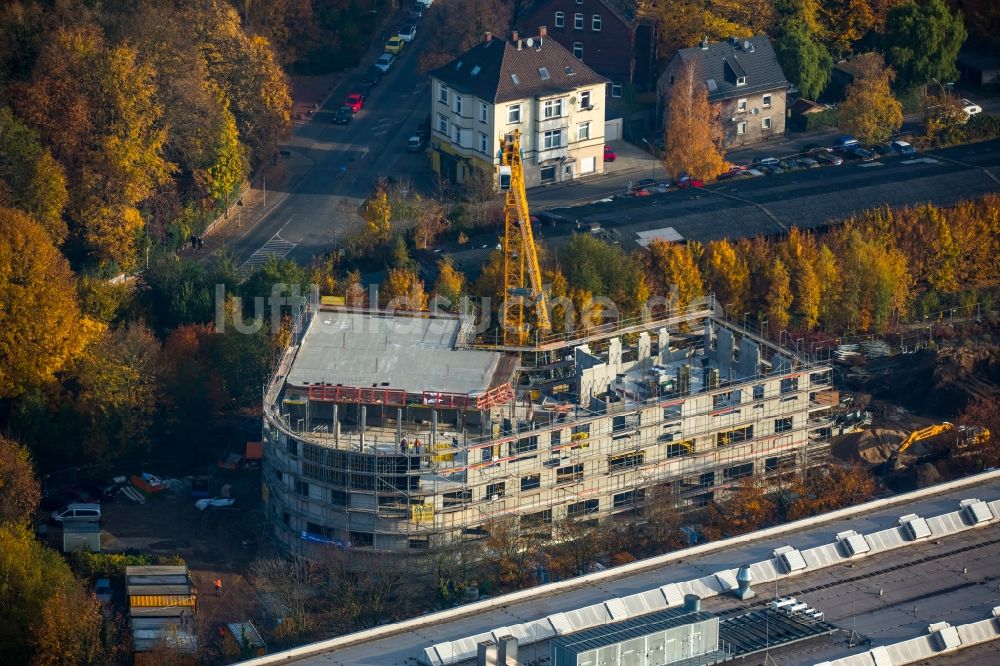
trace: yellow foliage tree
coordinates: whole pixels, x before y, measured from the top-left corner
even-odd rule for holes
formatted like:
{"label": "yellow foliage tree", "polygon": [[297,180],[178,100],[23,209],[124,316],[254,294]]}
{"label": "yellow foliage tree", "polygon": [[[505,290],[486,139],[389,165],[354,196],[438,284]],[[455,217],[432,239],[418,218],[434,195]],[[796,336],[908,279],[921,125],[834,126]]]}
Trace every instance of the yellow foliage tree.
{"label": "yellow foliage tree", "polygon": [[100,329],[100,325],[82,317],[78,306],[74,278],[66,261],[55,247],[44,229],[24,214],[12,209],[0,208],[0,303],[4,304],[0,309],[0,397],[15,397],[29,388],[51,381]]}
{"label": "yellow foliage tree", "polygon": [[666,130],[666,147],[664,162],[667,172],[676,179],[684,172],[694,178],[705,180],[713,180],[726,169],[726,164],[718,145],[721,136],[717,122],[717,110],[710,107],[706,86],[697,76],[692,64],[681,64],[668,94],[668,122]]}
{"label": "yellow foliage tree", "polygon": [[688,246],[656,239],[649,244],[648,271],[651,283],[657,293],[674,299],[678,308],[684,308],[703,294],[703,283],[700,271]]}
{"label": "yellow foliage tree", "polygon": [[743,313],[747,303],[749,284],[749,268],[745,259],[727,239],[709,242],[704,255],[702,272],[709,290],[714,292],[718,303],[733,313]]}
{"label": "yellow foliage tree", "polygon": [[365,203],[363,217],[366,224],[366,233],[375,245],[387,243],[392,237],[391,214],[391,208],[386,190],[379,187],[370,199]]}
{"label": "yellow foliage tree", "polygon": [[393,268],[389,273],[383,286],[387,302],[387,307],[395,309],[417,311],[427,309],[428,299],[424,289],[424,283],[420,280],[415,271],[399,268]]}
{"label": "yellow foliage tree", "polygon": [[769,330],[776,332],[787,329],[790,321],[790,310],[793,300],[793,295],[791,289],[790,275],[784,262],[778,258],[774,258],[768,271],[769,287],[766,300],[766,314]]}
{"label": "yellow foliage tree", "polygon": [[465,288],[465,276],[456,269],[450,257],[445,257],[439,264],[439,273],[433,289],[434,295],[446,298],[449,310],[456,311]]}
{"label": "yellow foliage tree", "polygon": [[886,141],[892,134],[902,126],[903,119],[901,103],[892,95],[891,84],[895,76],[891,67],[885,66],[883,57],[877,53],[864,53],[854,60],[855,81],[847,87],[846,98],[837,109],[839,126],[865,143],[872,144]]}
{"label": "yellow foliage tree", "polygon": [[763,0],[681,0],[659,3],[658,19],[661,57],[669,59],[680,49],[694,46],[705,36],[711,41],[718,41],[734,37],[748,37],[765,31],[773,24],[775,16],[773,3]]}

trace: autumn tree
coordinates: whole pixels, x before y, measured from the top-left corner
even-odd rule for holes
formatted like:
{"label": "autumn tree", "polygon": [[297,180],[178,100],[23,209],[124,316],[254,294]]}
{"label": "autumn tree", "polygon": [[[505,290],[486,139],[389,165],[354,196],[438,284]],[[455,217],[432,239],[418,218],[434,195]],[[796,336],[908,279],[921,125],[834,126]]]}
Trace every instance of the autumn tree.
{"label": "autumn tree", "polygon": [[759,530],[775,520],[777,516],[777,504],[769,497],[766,482],[758,477],[747,477],[739,480],[737,487],[724,502],[710,505],[708,511],[708,523],[726,535],[737,535]]}
{"label": "autumn tree", "polygon": [[914,208],[906,208],[895,211],[892,215],[896,246],[907,256],[908,265],[913,278],[920,284],[942,293],[952,292],[960,288],[956,278],[960,259],[959,250],[953,238],[951,226],[944,211],[931,204],[925,204]]}
{"label": "autumn tree", "polygon": [[816,257],[815,242],[811,236],[793,228],[782,245],[784,259],[789,272],[791,290],[793,298],[791,312],[797,325],[807,330],[813,329],[819,320],[821,285],[817,277],[814,265]]}
{"label": "autumn tree", "polygon": [[0,207],[0,295],[0,301],[5,305],[0,310],[0,397],[15,397],[31,387],[51,380],[84,346],[99,326],[82,317],[77,302],[73,274],[44,229],[22,212]]}
{"label": "autumn tree", "polygon": [[392,268],[389,273],[383,285],[383,293],[389,308],[418,311],[427,309],[428,298],[424,289],[424,284],[415,271],[401,268]]}
{"label": "autumn tree", "polygon": [[847,87],[846,98],[838,108],[838,125],[844,130],[858,137],[862,142],[872,144],[886,141],[902,124],[902,108],[900,102],[893,97],[891,87],[894,76],[892,68],[885,66],[882,56],[876,53],[865,53],[855,59],[855,80]]}
{"label": "autumn tree", "polygon": [[831,511],[848,506],[853,506],[869,500],[874,496],[877,488],[875,479],[871,473],[859,465],[850,466],[832,466],[810,470],[806,479],[797,481],[792,488],[792,496],[796,498],[786,507],[786,519],[794,520]]}
{"label": "autumn tree", "polygon": [[68,200],[65,174],[61,166],[40,143],[37,134],[14,116],[10,109],[3,107],[0,111],[0,205],[18,209],[28,214],[45,228],[54,243],[60,243],[66,238],[67,230],[62,214]]}
{"label": "autumn tree", "polygon": [[457,311],[465,288],[465,276],[456,269],[451,258],[446,256],[439,263],[439,273],[433,289],[433,294],[448,300],[441,305],[448,304],[447,310]]}
{"label": "autumn tree", "polygon": [[282,628],[282,634],[284,639],[297,639],[312,627],[312,616],[307,612],[309,601],[316,596],[316,588],[320,582],[318,572],[305,557],[291,555],[286,558],[263,558],[254,560],[250,565],[249,572],[257,590],[276,596],[288,611],[283,625],[287,622],[288,626]]}
{"label": "autumn tree", "polygon": [[587,292],[591,295],[609,298],[625,316],[637,315],[648,299],[650,291],[639,260],[624,253],[620,247],[607,243],[588,234],[575,234],[559,253],[559,264],[571,290]]}
{"label": "autumn tree", "polygon": [[649,280],[655,293],[674,299],[678,308],[685,307],[703,294],[703,283],[701,273],[689,246],[656,239],[649,244],[648,269]]}
{"label": "autumn tree", "polygon": [[768,271],[769,289],[767,293],[765,315],[768,322],[769,329],[773,331],[780,331],[788,328],[790,321],[790,310],[793,300],[790,275],[784,262],[779,258],[774,258]]}
{"label": "autumn tree", "polygon": [[867,34],[870,29],[876,24],[876,18],[870,0],[827,0],[821,4],[821,17],[832,47],[837,54],[845,54],[850,52],[854,44]]}
{"label": "autumn tree", "polygon": [[521,529],[517,516],[508,516],[489,518],[483,527],[488,535],[484,542],[484,546],[496,568],[497,579],[501,585],[509,589],[517,589],[527,586],[534,573],[533,564],[537,539],[531,534]]}
{"label": "autumn tree", "polygon": [[842,286],[837,323],[840,330],[854,330],[882,332],[887,328],[893,315],[904,310],[912,296],[911,288],[912,280],[905,255],[891,243],[886,242],[886,238],[850,220],[833,237],[842,277]]}
{"label": "autumn tree", "polygon": [[775,18],[774,3],[758,0],[742,2],[734,0],[681,0],[677,2],[659,3],[657,16],[659,28],[661,57],[669,59],[680,49],[694,46],[705,36],[711,41],[719,41],[734,37],[744,38],[765,32],[773,25]]}
{"label": "autumn tree", "polygon": [[749,269],[746,260],[733,244],[725,239],[708,242],[701,270],[708,290],[714,292],[717,302],[734,313],[743,313],[747,304],[749,283]]}
{"label": "autumn tree", "polygon": [[897,84],[903,88],[924,84],[934,80],[941,82],[954,81],[958,74],[956,63],[959,49],[965,41],[967,34],[960,15],[952,12],[943,0],[909,0],[892,9],[887,16],[883,47],[888,60],[898,75]]}
{"label": "autumn tree", "polygon": [[0,436],[0,523],[18,522],[23,523],[30,521],[36,511],[41,498],[41,493],[29,452],[25,447],[13,440]]}
{"label": "autumn tree", "polygon": [[710,108],[707,89],[703,81],[698,79],[693,65],[687,62],[678,68],[668,94],[667,107],[668,121],[666,131],[666,149],[663,162],[667,171],[675,180],[683,173],[702,180],[713,180],[725,170],[725,162],[719,148],[720,135],[715,112]]}
{"label": "autumn tree", "polygon": [[[510,32],[512,13],[511,3],[501,0],[463,0],[463,2],[436,3],[427,9],[421,29],[432,34],[448,35],[449,39],[437,41],[421,51],[419,58],[419,64],[421,71],[425,72],[445,64],[483,41],[486,32],[491,32],[496,40],[502,40]],[[527,36],[537,29],[537,26],[525,26],[526,32],[521,33]],[[503,46],[501,42],[495,46]]]}

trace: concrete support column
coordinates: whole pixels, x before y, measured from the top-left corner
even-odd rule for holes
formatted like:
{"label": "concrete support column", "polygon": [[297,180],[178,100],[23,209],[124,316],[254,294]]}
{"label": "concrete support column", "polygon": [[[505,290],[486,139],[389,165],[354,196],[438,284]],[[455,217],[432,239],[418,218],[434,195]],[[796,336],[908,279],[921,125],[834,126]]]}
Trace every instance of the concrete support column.
{"label": "concrete support column", "polygon": [[433,446],[435,443],[438,430],[438,413],[436,409],[431,411],[432,429],[429,440],[429,447],[433,448]]}
{"label": "concrete support column", "polygon": [[398,407],[396,410],[396,446],[398,450],[402,436],[402,429],[403,409]]}
{"label": "concrete support column", "polygon": [[359,438],[359,450],[364,450],[365,438],[366,422],[367,410],[365,405],[359,405],[359,420],[358,424]]}
{"label": "concrete support column", "polygon": [[340,426],[338,414],[338,406],[335,402],[332,406],[332,426],[331,428],[333,437],[334,437],[335,444],[339,442]]}

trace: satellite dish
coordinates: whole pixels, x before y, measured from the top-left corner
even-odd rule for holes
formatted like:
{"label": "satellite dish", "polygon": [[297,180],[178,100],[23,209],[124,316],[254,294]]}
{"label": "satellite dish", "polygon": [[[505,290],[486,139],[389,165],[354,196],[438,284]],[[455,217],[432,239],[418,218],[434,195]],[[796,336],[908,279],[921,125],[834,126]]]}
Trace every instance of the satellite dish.
{"label": "satellite dish", "polygon": [[743,42],[743,47],[745,51],[750,51],[752,46],[750,41],[748,40],[747,40]]}
{"label": "satellite dish", "polygon": [[758,116],[760,113],[760,109],[756,107],[754,107],[751,112],[753,114],[751,115]]}
{"label": "satellite dish", "polygon": [[534,39],[530,37],[526,39],[526,43],[527,47],[531,48],[534,44]]}
{"label": "satellite dish", "polygon": [[569,100],[569,102],[571,105],[575,105],[577,102],[577,97],[575,96],[571,96]]}

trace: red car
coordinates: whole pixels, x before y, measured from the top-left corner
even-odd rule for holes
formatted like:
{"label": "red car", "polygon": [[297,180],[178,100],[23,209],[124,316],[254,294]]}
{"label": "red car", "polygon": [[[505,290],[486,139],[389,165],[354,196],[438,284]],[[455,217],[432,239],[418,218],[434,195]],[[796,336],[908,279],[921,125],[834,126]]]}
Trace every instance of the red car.
{"label": "red car", "polygon": [[363,106],[364,100],[364,96],[358,92],[352,92],[347,97],[343,105],[351,108],[352,112],[355,113],[359,112]]}
{"label": "red car", "polygon": [[617,156],[615,151],[613,147],[609,145],[605,145],[604,148],[604,158],[603,158],[605,162],[614,162]]}

